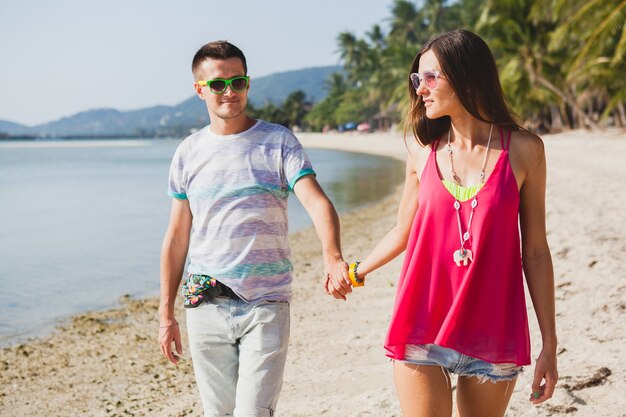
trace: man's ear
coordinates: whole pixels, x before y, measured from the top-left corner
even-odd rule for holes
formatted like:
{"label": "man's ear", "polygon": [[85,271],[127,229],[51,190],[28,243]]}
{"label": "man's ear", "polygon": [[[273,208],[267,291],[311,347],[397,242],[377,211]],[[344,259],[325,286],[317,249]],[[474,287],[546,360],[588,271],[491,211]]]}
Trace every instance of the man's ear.
{"label": "man's ear", "polygon": [[194,83],[194,88],[197,95],[203,102],[204,100],[204,95],[202,86],[196,83]]}

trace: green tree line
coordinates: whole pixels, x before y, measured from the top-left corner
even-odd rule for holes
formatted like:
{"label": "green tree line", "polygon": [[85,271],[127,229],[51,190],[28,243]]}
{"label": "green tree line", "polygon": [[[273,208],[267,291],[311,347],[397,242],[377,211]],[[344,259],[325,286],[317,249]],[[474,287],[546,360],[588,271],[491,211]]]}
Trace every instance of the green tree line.
{"label": "green tree line", "polygon": [[425,42],[434,35],[460,28],[470,29],[484,38],[491,48],[499,68],[502,85],[510,105],[518,114],[521,124],[532,130],[553,132],[568,128],[594,128],[600,125],[626,126],[626,113],[624,103],[626,99],[626,32],[623,27],[626,16],[626,0],[461,0],[457,1],[429,0],[418,1],[396,0],[390,6],[390,16],[382,21],[386,28],[377,23],[361,39],[348,31],[337,35],[338,50],[346,75],[335,74],[326,82],[328,97],[311,107],[301,92],[287,99],[282,108],[266,104],[271,117],[271,110],[282,116],[282,124],[315,130],[338,127],[348,122],[368,122],[373,128],[386,129],[402,121],[408,107],[408,73],[413,57]]}
{"label": "green tree line", "polygon": [[299,90],[292,93],[285,99],[280,106],[270,102],[260,107],[255,107],[248,103],[248,112],[252,117],[266,120],[283,125],[292,129],[296,127],[303,128],[309,128],[308,124],[304,121],[305,117],[312,108],[312,103],[306,100],[306,94]]}

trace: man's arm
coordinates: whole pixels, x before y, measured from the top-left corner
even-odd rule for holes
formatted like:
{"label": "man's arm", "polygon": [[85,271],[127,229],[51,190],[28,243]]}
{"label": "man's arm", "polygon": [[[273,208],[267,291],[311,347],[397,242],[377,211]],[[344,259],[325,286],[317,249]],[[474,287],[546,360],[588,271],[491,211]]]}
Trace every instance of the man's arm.
{"label": "man's arm", "polygon": [[[169,225],[164,239],[161,252],[160,302],[159,311],[159,341],[162,353],[170,361],[176,365],[182,353],[182,347],[179,328],[174,315],[174,306],[188,250],[192,219],[188,200],[173,198]],[[177,355],[172,350],[172,341],[175,345]]]}
{"label": "man's arm", "polygon": [[348,270],[347,265],[344,261],[341,253],[340,238],[340,229],[338,216],[334,207],[313,175],[306,175],[298,180],[294,186],[294,192],[308,213],[313,222],[317,233],[322,245],[325,268],[325,275],[330,274],[331,278],[334,282],[335,287],[339,288],[339,295],[345,300],[345,294],[352,291],[348,275]]}

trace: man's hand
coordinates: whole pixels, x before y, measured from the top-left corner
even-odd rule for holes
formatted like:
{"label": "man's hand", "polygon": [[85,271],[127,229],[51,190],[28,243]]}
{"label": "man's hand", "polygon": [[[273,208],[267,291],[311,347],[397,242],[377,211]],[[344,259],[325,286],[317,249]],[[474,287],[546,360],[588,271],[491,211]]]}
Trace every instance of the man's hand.
{"label": "man's hand", "polygon": [[326,265],[326,272],[327,270],[324,286],[327,293],[337,299],[341,299],[346,300],[346,294],[351,293],[352,291],[351,283],[348,274],[348,264],[342,260],[338,260]]}
{"label": "man's hand", "polygon": [[[166,359],[175,364],[177,364],[182,354],[182,346],[178,322],[174,319],[161,322],[159,326],[159,341],[161,350]],[[172,352],[172,343],[174,341],[176,353]]]}

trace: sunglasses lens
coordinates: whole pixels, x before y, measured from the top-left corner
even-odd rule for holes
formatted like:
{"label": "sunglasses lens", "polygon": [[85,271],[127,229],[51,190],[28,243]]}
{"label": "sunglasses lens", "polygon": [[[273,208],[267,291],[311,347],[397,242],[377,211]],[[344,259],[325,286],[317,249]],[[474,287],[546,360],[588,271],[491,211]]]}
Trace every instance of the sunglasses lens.
{"label": "sunglasses lens", "polygon": [[244,90],[247,86],[247,82],[246,78],[243,77],[240,77],[232,79],[231,85],[234,90],[239,91]]}
{"label": "sunglasses lens", "polygon": [[430,89],[436,88],[438,84],[438,80],[437,75],[433,72],[426,72],[422,74],[416,73],[410,73],[410,79],[415,90],[419,89],[421,83],[423,82],[426,87]]}
{"label": "sunglasses lens", "polygon": [[212,81],[209,83],[209,87],[212,93],[221,93],[225,90],[225,86],[226,86],[225,82],[217,80],[218,81]]}
{"label": "sunglasses lens", "polygon": [[437,85],[437,78],[435,74],[431,72],[425,72],[423,76],[426,87],[430,89],[435,88]]}

